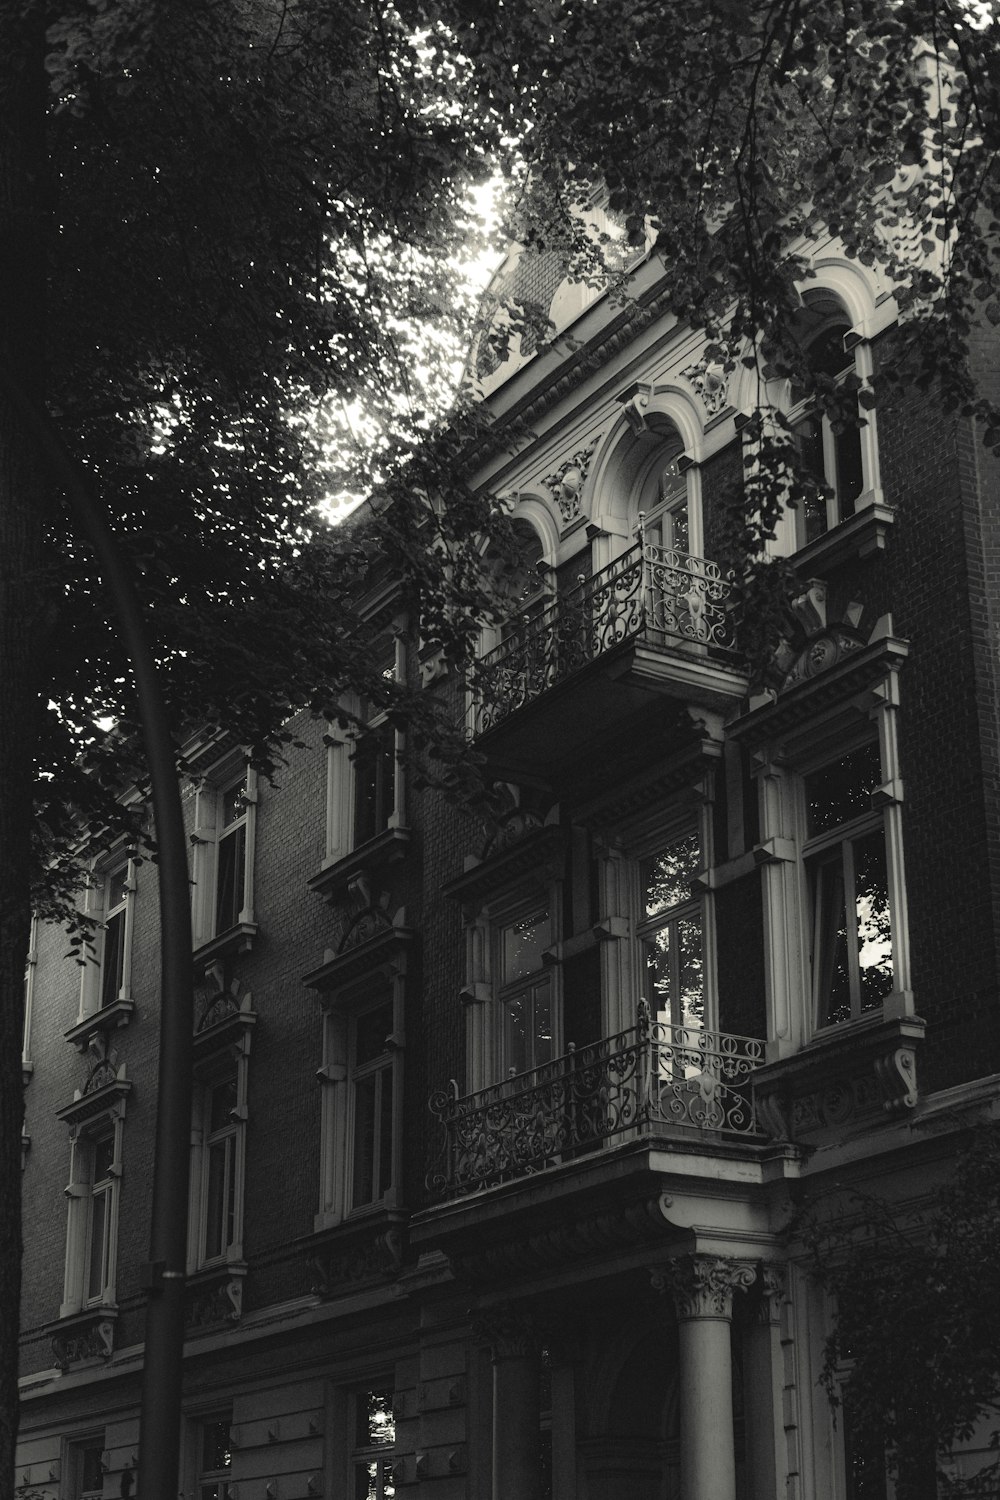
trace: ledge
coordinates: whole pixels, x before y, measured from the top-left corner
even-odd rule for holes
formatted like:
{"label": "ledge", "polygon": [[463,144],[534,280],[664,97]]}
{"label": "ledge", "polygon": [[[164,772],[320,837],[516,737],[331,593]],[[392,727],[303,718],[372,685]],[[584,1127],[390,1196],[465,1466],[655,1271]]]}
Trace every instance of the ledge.
{"label": "ledge", "polygon": [[95,1036],[127,1025],[135,1009],[134,1001],[126,998],[117,1000],[97,1011],[92,1013],[64,1032],[65,1040],[73,1044],[81,1052],[86,1051],[90,1043]]}
{"label": "ledge", "polygon": [[313,1279],[312,1294],[325,1300],[336,1294],[338,1290],[350,1291],[361,1282],[395,1280],[401,1271],[408,1243],[409,1214],[402,1209],[383,1208],[365,1210],[363,1215],[342,1219],[339,1223],[318,1228],[314,1234],[298,1242],[307,1262]]}
{"label": "ledge", "polygon": [[870,1132],[873,1126],[913,1110],[918,1101],[916,1057],[925,1033],[925,1021],[916,1015],[888,1016],[882,1010],[841,1027],[828,1029],[792,1056],[765,1063],[752,1076],[755,1110],[773,1140],[809,1144],[825,1137],[828,1131]]}
{"label": "ledge", "polygon": [[200,978],[213,965],[238,954],[251,951],[253,943],[259,932],[258,924],[251,922],[239,922],[229,929],[197,947],[192,955],[196,978]]}
{"label": "ledge", "polygon": [[[378,926],[368,936],[368,926],[357,925],[348,931],[357,933],[360,939],[349,947],[329,956],[321,966],[303,976],[302,981],[307,987],[324,992],[335,992],[360,978],[392,978],[396,973],[405,972],[408,951],[417,934],[411,929],[393,925],[383,918],[384,925]],[[360,917],[374,921],[377,915],[366,911]]]}
{"label": "ledge", "polygon": [[854,515],[798,550],[792,558],[797,570],[805,574],[814,573],[822,574],[849,560],[863,558],[885,548],[888,532],[895,520],[895,511],[883,501],[880,491],[873,491],[860,498],[861,503]]}
{"label": "ledge", "polygon": [[307,885],[331,904],[339,902],[347,893],[352,882],[360,877],[370,879],[371,875],[403,859],[411,839],[411,831],[405,827],[390,827],[355,850],[325,867],[307,881]]}
{"label": "ledge", "polygon": [[71,1365],[85,1363],[106,1362],[113,1354],[115,1327],[119,1309],[113,1305],[101,1305],[62,1317],[48,1326],[46,1331],[51,1335],[51,1344],[54,1361],[63,1372]]}
{"label": "ledge", "polygon": [[78,1091],[71,1103],[56,1111],[56,1117],[71,1126],[78,1126],[93,1118],[122,1110],[133,1085],[124,1075],[124,1066],[116,1072],[112,1063],[105,1060],[98,1063],[82,1091]]}
{"label": "ledge", "polygon": [[466,871],[443,884],[441,893],[446,898],[467,903],[485,900],[491,895],[526,882],[545,883],[562,873],[567,845],[567,830],[560,825],[552,824],[531,829],[516,841],[483,859],[471,862]]}
{"label": "ledge", "polygon": [[188,1275],[185,1291],[185,1325],[188,1332],[216,1330],[219,1325],[238,1323],[242,1316],[243,1285],[248,1269],[246,1261],[236,1260],[205,1267]]}

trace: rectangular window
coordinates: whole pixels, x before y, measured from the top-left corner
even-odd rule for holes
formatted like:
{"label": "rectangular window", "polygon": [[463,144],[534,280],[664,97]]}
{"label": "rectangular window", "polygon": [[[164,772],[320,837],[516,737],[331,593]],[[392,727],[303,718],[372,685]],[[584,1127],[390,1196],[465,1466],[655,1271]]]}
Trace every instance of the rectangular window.
{"label": "rectangular window", "polygon": [[389,1386],[357,1392],[355,1399],[354,1443],[351,1456],[351,1500],[390,1500],[396,1493],[393,1478],[395,1427],[393,1412],[393,1392]]}
{"label": "rectangular window", "polygon": [[91,1143],[91,1185],[88,1209],[87,1244],[87,1260],[85,1272],[85,1304],[89,1306],[102,1304],[111,1299],[111,1243],[114,1214],[114,1200],[116,1181],[113,1170],[114,1162],[114,1139],[112,1134]]}
{"label": "rectangular window", "polygon": [[873,741],[804,776],[807,839],[804,850],[812,919],[812,971],[817,1023],[821,1027],[840,1023],[878,1009],[893,988],[893,943],[883,814],[872,807],[872,794],[882,781],[879,748]]}
{"label": "rectangular window", "polygon": [[668,837],[660,848],[639,861],[642,909],[638,926],[645,976],[644,996],[658,1023],[700,1029],[705,1022],[703,928],[701,900],[692,894],[691,883],[701,866],[700,841],[696,827]]}
{"label": "rectangular window", "polygon": [[236,1199],[239,1135],[237,1070],[235,1066],[224,1077],[205,1087],[203,1099],[204,1119],[204,1142],[202,1150],[202,1185],[200,1265],[223,1259],[236,1241]]}
{"label": "rectangular window", "polygon": [[69,1492],[75,1500],[102,1500],[104,1488],[104,1438],[99,1436],[82,1440],[73,1444],[67,1454],[71,1488]]}
{"label": "rectangular window", "polygon": [[231,1418],[227,1415],[205,1420],[199,1424],[197,1490],[198,1500],[231,1500],[232,1493],[231,1478],[232,1471]]}
{"label": "rectangular window", "polygon": [[382,1201],[392,1186],[393,1128],[393,1060],[389,1042],[393,1026],[393,1003],[389,1000],[374,1009],[360,1013],[353,1021],[353,1053],[351,1073],[352,1117],[351,1127],[352,1165],[351,1208],[363,1207]]}
{"label": "rectangular window", "polygon": [[240,921],[245,901],[248,807],[245,777],[220,791],[218,805],[214,925],[216,935],[226,932]]}
{"label": "rectangular window", "polygon": [[101,969],[101,1008],[110,1005],[120,998],[124,998],[126,990],[125,979],[126,931],[129,896],[129,868],[127,862],[109,874],[105,882],[103,947]]}
{"label": "rectangular window", "polygon": [[384,832],[395,809],[396,736],[393,727],[386,722],[375,729],[368,731],[357,741],[352,758],[353,774],[353,845],[357,847]]}
{"label": "rectangular window", "polygon": [[543,952],[551,944],[551,925],[548,911],[543,909],[522,916],[500,928],[497,937],[499,980],[498,1002],[500,1055],[503,1072],[510,1077],[543,1066],[556,1055],[556,1032],[551,975],[543,966]]}

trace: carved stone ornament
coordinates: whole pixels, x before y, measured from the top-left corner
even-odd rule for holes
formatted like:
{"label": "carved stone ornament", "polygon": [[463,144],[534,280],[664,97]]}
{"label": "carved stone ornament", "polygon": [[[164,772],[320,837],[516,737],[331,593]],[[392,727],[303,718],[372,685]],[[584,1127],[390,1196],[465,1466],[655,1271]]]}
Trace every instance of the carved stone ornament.
{"label": "carved stone ornament", "polygon": [[242,1308],[244,1276],[227,1272],[200,1286],[196,1283],[189,1291],[185,1322],[189,1330],[208,1329],[238,1323],[242,1316]]}
{"label": "carved stone ornament", "polygon": [[478,1343],[487,1345],[490,1349],[493,1362],[509,1358],[526,1358],[538,1353],[539,1341],[535,1320],[526,1312],[504,1304],[475,1315],[472,1324],[473,1338]]}
{"label": "carved stone ornament", "polygon": [[362,1239],[338,1240],[336,1236],[311,1252],[308,1262],[312,1277],[311,1292],[322,1298],[329,1298],[339,1289],[365,1281],[395,1279],[401,1271],[406,1247],[406,1237],[402,1226],[392,1225],[376,1233],[367,1235]]}
{"label": "carved stone ornament", "polygon": [[732,1301],[735,1291],[744,1291],[754,1283],[757,1275],[756,1266],[752,1263],[711,1256],[689,1256],[650,1270],[653,1288],[671,1295],[678,1321],[705,1318],[729,1320],[732,1313]]}
{"label": "carved stone ornament", "polygon": [[703,403],[709,416],[714,416],[724,410],[728,403],[729,372],[721,361],[702,360],[687,367],[681,373],[695,388]]}
{"label": "carved stone ornament", "polygon": [[514,808],[503,817],[499,827],[490,838],[483,850],[481,857],[484,861],[491,856],[511,847],[532,832],[543,826],[541,818],[533,812],[519,808]]}
{"label": "carved stone ornament", "polygon": [[592,457],[598,442],[596,437],[588,446],[577,450],[556,470],[544,478],[543,482],[557,505],[566,526],[581,514],[581,494]]}
{"label": "carved stone ornament", "polygon": [[55,1362],[62,1371],[82,1361],[108,1360],[113,1353],[115,1322],[113,1317],[96,1315],[83,1322],[76,1322],[64,1331],[55,1333],[52,1338],[52,1351]]}
{"label": "carved stone ornament", "polygon": [[757,1286],[759,1297],[756,1308],[756,1318],[759,1325],[766,1326],[777,1326],[780,1320],[780,1311],[785,1295],[785,1267],[778,1263],[764,1262],[759,1268]]}

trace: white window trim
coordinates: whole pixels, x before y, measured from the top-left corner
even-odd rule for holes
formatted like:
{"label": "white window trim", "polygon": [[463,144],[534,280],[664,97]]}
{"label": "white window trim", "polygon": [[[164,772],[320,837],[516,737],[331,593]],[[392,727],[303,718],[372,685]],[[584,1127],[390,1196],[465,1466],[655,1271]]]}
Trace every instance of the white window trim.
{"label": "white window trim", "polygon": [[[355,782],[353,758],[357,744],[366,732],[377,730],[385,725],[388,716],[383,710],[367,719],[364,731],[355,724],[330,723],[327,727],[326,847],[323,868],[327,869],[365,845],[355,840]],[[394,749],[393,810],[386,820],[386,830],[406,828],[405,802],[406,781],[401,759],[405,746],[404,734],[398,728],[394,733]],[[401,636],[393,636],[393,672],[394,681],[403,682],[405,674],[405,643]],[[345,712],[358,715],[361,707],[358,696],[352,695],[345,703]]]}
{"label": "white window trim", "polygon": [[764,751],[758,759],[761,850],[764,854],[764,910],[769,1059],[792,1055],[813,1038],[842,1037],[852,1028],[913,1014],[902,823],[903,785],[900,775],[896,717],[899,704],[898,673],[890,670],[867,694],[867,718],[878,738],[883,782],[873,795],[873,808],[881,813],[885,835],[887,879],[893,947],[893,989],[880,1008],[847,1021],[819,1026],[811,963],[813,914],[806,865],[803,775],[873,738],[860,715],[842,737],[831,742],[829,725],[816,725],[816,733],[826,734],[821,752],[809,749],[809,731],[798,737],[794,749]]}
{"label": "white window trim", "polygon": [[[407,966],[405,953],[400,953],[381,966],[379,972],[323,995],[322,1063],[316,1074],[321,1086],[320,1165],[320,1196],[313,1228],[318,1231],[402,1205],[403,1056],[405,1049],[405,993]],[[389,1190],[379,1199],[353,1208],[352,1201],[354,1167],[353,1142],[354,1109],[352,1063],[356,1017],[388,1000],[392,1003],[392,1029],[387,1040],[387,1053],[391,1056],[392,1092],[392,1142]]]}
{"label": "white window trim", "polygon": [[209,771],[197,786],[192,840],[194,845],[192,911],[193,939],[195,950],[226,934],[215,930],[219,840],[223,830],[220,826],[222,802],[224,793],[245,779],[245,843],[242,903],[236,926],[255,924],[254,901],[254,875],[258,781],[256,771],[248,765],[242,754],[237,758],[230,757]]}
{"label": "white window trim", "polygon": [[36,973],[38,962],[38,917],[32,913],[30,928],[29,947],[26,961],[24,987],[24,1004],[22,1038],[22,1081],[26,1086],[34,1071],[34,1064],[31,1057],[31,1043]]}
{"label": "white window trim", "polygon": [[[237,1037],[196,1063],[192,1115],[187,1266],[189,1274],[243,1263],[248,1080],[251,1034],[248,1026],[242,1026]],[[212,1087],[223,1079],[235,1069],[236,1102],[229,1115],[232,1123],[234,1188],[233,1240],[220,1255],[206,1255],[209,1172],[209,1113]],[[243,1014],[250,1014],[250,998],[247,994],[241,1007]]]}
{"label": "white window trim", "polygon": [[[114,1308],[117,1276],[118,1230],[125,1100],[119,1097],[105,1109],[71,1128],[70,1174],[65,1193],[67,1200],[67,1222],[63,1301],[60,1307],[60,1319],[102,1308]],[[112,1160],[109,1172],[107,1232],[108,1240],[108,1267],[106,1281],[98,1298],[87,1299],[91,1219],[93,1155],[94,1143],[110,1135],[113,1143]]]}
{"label": "white window trim", "polygon": [[644,996],[646,981],[641,936],[647,925],[643,916],[642,860],[655,854],[684,827],[696,821],[700,850],[699,890],[692,890],[692,903],[699,904],[702,921],[704,1027],[710,1031],[718,1028],[717,948],[714,895],[707,881],[700,879],[708,867],[713,835],[712,808],[707,782],[690,788],[695,801],[672,807],[668,805],[637,828],[625,831],[603,849],[600,867],[600,907],[598,925],[607,941],[601,943],[603,1034],[612,1037],[637,1025],[637,1001]]}
{"label": "white window trim", "polygon": [[93,863],[91,881],[85,896],[85,912],[95,923],[94,941],[84,944],[78,1017],[78,1023],[102,1011],[102,996],[105,955],[105,932],[103,926],[107,912],[108,890],[112,876],[125,867],[125,886],[122,967],[121,984],[112,1004],[132,1005],[131,979],[136,885],[136,861],[124,848],[119,855],[108,855]]}

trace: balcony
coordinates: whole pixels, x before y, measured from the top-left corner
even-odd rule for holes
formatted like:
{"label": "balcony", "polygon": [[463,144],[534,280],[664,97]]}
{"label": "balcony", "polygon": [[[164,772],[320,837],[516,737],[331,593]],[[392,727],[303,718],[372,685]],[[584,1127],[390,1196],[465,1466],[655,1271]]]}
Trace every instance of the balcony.
{"label": "balcony", "polygon": [[579,748],[581,733],[646,706],[656,694],[720,710],[745,694],[748,682],[735,647],[729,585],[716,563],[646,543],[637,544],[605,568],[570,591],[513,619],[505,628],[505,638],[480,661],[476,676],[475,732],[489,742],[483,748],[513,762],[558,757]]}
{"label": "balcony", "polygon": [[429,1108],[440,1124],[439,1149],[426,1181],[433,1196],[446,1199],[496,1186],[636,1138],[671,1136],[763,1143],[767,1138],[756,1117],[750,1075],[764,1062],[765,1042],[757,1039],[652,1021],[648,1007],[642,1002],[637,1025],[617,1035],[575,1050],[545,1065],[461,1098],[454,1085],[432,1096]]}

